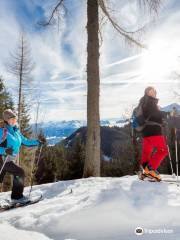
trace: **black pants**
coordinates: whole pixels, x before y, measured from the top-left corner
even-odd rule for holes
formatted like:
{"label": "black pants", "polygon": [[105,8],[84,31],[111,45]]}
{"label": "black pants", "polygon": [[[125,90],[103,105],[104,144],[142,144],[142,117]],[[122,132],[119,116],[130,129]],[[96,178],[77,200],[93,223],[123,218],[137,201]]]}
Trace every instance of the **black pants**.
{"label": "black pants", "polygon": [[[12,199],[18,199],[22,197],[23,196],[24,184],[24,176],[25,178],[24,170],[13,162],[14,161],[9,161],[11,162],[6,162],[6,163],[0,176],[0,183],[2,183],[5,175],[6,173],[7,172],[13,175],[13,184],[11,196]],[[0,161],[0,170],[3,164],[2,158]]]}

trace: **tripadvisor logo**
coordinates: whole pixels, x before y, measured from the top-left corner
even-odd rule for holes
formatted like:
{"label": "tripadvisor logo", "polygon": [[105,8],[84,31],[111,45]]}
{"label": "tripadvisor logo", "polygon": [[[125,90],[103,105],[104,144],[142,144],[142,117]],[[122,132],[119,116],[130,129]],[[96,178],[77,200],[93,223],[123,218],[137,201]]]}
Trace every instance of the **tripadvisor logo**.
{"label": "tripadvisor logo", "polygon": [[139,227],[138,226],[135,230],[135,234],[138,235],[143,235],[144,231],[143,228]]}

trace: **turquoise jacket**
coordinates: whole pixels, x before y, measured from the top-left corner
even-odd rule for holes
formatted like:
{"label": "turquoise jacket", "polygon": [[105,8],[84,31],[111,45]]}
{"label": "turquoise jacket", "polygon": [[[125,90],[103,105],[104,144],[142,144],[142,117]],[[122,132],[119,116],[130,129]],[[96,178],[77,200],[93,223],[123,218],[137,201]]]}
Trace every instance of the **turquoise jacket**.
{"label": "turquoise jacket", "polygon": [[[36,146],[40,145],[40,142],[38,140],[32,139],[28,139],[22,135],[18,127],[14,126],[6,125],[7,133],[6,140],[7,138],[7,144],[5,149],[4,147],[0,147],[0,155],[4,155],[6,154],[5,151],[6,148],[11,148],[13,149],[13,156],[15,156],[19,153],[21,145],[24,145],[30,147]],[[3,136],[3,128],[0,128],[0,143]]]}

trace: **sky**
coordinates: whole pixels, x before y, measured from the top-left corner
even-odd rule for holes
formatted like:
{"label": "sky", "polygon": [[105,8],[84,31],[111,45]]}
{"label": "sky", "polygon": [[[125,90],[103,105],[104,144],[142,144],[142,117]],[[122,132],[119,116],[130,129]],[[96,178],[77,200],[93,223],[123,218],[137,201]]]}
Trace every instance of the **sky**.
{"label": "sky", "polygon": [[[31,121],[34,121],[37,110],[38,102],[40,111],[38,120],[43,122],[65,120],[86,120],[86,100],[87,96],[86,71],[86,46],[87,42],[86,23],[87,18],[86,13],[86,0],[65,0],[65,5],[68,12],[62,12],[58,24],[45,28],[37,24],[48,18],[57,0],[0,0],[0,51],[1,55],[0,60],[0,73],[3,77],[7,88],[16,103],[17,99],[17,89],[18,83],[16,77],[7,72],[7,64],[11,59],[11,53],[16,51],[21,33],[24,32],[26,38],[29,44],[31,51],[31,56],[35,66],[31,75],[32,80],[29,86],[25,91],[26,95],[26,100],[30,107]],[[112,27],[108,21],[104,22],[102,13],[100,13],[101,26],[100,69],[101,83],[100,90],[100,113],[101,119],[117,118],[124,116],[129,115],[133,107],[137,105],[140,97],[143,95],[145,87],[151,85],[157,88],[158,97],[160,106],[165,106],[174,102],[180,103],[176,93],[180,92],[180,86],[178,76],[180,69],[180,30],[179,26],[180,18],[180,1],[176,0],[164,0],[157,16],[138,6],[138,0],[107,0],[107,4],[113,17],[124,28],[128,31],[133,31],[141,27],[145,24],[149,27],[141,34],[140,39],[147,47],[147,49],[140,49],[134,46],[130,46],[124,40]]]}

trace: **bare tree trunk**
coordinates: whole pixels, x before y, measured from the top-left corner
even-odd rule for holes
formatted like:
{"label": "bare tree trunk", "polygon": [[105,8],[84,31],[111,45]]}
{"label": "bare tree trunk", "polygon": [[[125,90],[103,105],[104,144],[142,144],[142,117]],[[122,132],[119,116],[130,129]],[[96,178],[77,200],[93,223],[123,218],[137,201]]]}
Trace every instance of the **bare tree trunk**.
{"label": "bare tree trunk", "polygon": [[21,108],[22,92],[22,75],[23,67],[24,51],[24,42],[23,37],[22,35],[21,44],[21,60],[19,72],[19,88],[18,93],[19,91],[18,107],[18,120],[19,128],[21,131]]}
{"label": "bare tree trunk", "polygon": [[[21,56],[20,64],[19,75],[19,87],[18,91],[19,95],[18,100],[18,121],[20,132],[21,130],[21,109],[22,93],[22,86],[23,68],[24,52],[24,42],[23,37],[22,35],[21,42],[21,54],[20,52]],[[19,166],[20,164],[20,154],[21,156],[20,152],[17,156],[17,160],[16,160]]]}
{"label": "bare tree trunk", "polygon": [[[11,58],[10,61],[7,66],[8,71],[16,77],[18,81],[18,122],[20,131],[24,130],[26,124],[29,120],[24,116],[23,116],[25,108],[23,97],[23,91],[25,87],[30,86],[30,78],[31,72],[33,69],[34,65],[31,59],[30,48],[28,43],[23,33],[22,33],[21,37],[17,46],[17,50],[13,51],[15,52],[10,54]],[[16,162],[20,165],[21,162],[18,154]],[[22,154],[19,155],[22,156]]]}
{"label": "bare tree trunk", "polygon": [[22,75],[20,75],[19,82],[19,90],[17,91],[19,91],[18,106],[18,120],[19,128],[21,131],[21,106],[22,92]]}
{"label": "bare tree trunk", "polygon": [[100,125],[99,102],[100,79],[99,74],[99,38],[98,34],[99,30],[98,4],[98,0],[87,0],[87,19],[88,17],[87,28],[88,39],[87,50],[87,85],[88,89],[87,98],[87,131],[86,152],[86,156],[84,170],[84,177],[96,176],[100,176]]}

